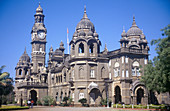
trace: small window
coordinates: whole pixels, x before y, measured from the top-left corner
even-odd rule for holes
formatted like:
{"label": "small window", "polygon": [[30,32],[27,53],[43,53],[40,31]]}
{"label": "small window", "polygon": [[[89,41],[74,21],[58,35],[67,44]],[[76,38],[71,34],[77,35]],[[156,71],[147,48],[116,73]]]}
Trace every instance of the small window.
{"label": "small window", "polygon": [[125,60],[125,62],[128,63],[128,57],[126,55]]}
{"label": "small window", "polygon": [[94,69],[91,69],[90,72],[90,77],[93,78],[95,77],[95,73]]}
{"label": "small window", "polygon": [[111,60],[109,60],[109,66],[111,66]]}
{"label": "small window", "polygon": [[40,48],[40,52],[42,52],[42,48]]}
{"label": "small window", "polygon": [[124,74],[124,70],[122,70],[122,77],[126,76]]}
{"label": "small window", "polygon": [[126,72],[126,77],[129,77],[129,74],[127,69]]}
{"label": "small window", "polygon": [[84,53],[84,45],[85,44],[81,43],[79,45],[79,53]]}
{"label": "small window", "polygon": [[135,73],[135,68],[132,68],[132,76],[133,76],[137,75]]}
{"label": "small window", "polygon": [[144,64],[147,64],[147,58],[144,59]]}
{"label": "small window", "polygon": [[94,45],[92,43],[89,48],[89,52],[92,53],[93,53],[93,51]]}
{"label": "small window", "polygon": [[22,75],[22,69],[19,70],[19,75]]}
{"label": "small window", "polygon": [[74,68],[72,71],[72,78],[74,78]]}
{"label": "small window", "polygon": [[74,93],[72,93],[72,101],[74,101]]}
{"label": "small window", "polygon": [[139,68],[136,68],[136,72],[137,76],[140,76],[140,73]]}
{"label": "small window", "polygon": [[124,63],[124,56],[122,56],[122,63]]}
{"label": "small window", "polygon": [[112,75],[111,77],[111,73],[109,73],[109,79],[111,79]]}
{"label": "small window", "polygon": [[79,93],[79,99],[85,98],[84,97],[84,93]]}

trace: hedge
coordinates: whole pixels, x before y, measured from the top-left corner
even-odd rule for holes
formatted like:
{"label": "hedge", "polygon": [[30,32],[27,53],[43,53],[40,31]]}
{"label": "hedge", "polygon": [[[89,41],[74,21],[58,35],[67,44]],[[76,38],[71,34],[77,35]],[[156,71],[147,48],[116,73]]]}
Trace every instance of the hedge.
{"label": "hedge", "polygon": [[6,110],[16,110],[25,109],[29,109],[29,106],[22,106],[24,107],[18,106],[3,106],[3,104],[1,108],[0,106],[0,110],[3,110],[1,111]]}

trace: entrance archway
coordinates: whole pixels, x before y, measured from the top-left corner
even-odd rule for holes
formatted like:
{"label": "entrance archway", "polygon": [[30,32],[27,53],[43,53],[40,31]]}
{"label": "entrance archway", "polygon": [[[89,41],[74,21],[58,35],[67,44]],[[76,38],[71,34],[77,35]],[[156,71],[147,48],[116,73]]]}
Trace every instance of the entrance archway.
{"label": "entrance archway", "polygon": [[101,94],[99,89],[95,88],[94,88],[90,91],[89,96],[89,98],[90,96],[89,101],[91,105],[100,104],[95,101],[100,98],[101,98]]}
{"label": "entrance archway", "polygon": [[115,89],[115,104],[118,103],[122,102],[121,101],[121,91],[119,86],[116,86]]}
{"label": "entrance archway", "polygon": [[137,91],[137,104],[142,104],[142,99],[144,96],[144,90],[141,88],[140,87]]}
{"label": "entrance archway", "polygon": [[35,101],[34,102],[35,105],[37,101],[37,92],[34,90],[32,90],[30,91],[31,95],[31,100]]}

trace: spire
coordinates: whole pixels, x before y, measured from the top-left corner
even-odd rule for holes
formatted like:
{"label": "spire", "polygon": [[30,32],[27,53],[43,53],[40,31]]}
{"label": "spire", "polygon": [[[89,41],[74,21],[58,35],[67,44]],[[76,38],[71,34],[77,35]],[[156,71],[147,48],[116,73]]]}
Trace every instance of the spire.
{"label": "spire", "polygon": [[107,54],[108,52],[108,50],[105,42],[105,47],[103,53],[103,54]]}
{"label": "spire", "polygon": [[86,4],[84,7],[84,12],[83,19],[88,19],[86,12]]}
{"label": "spire", "polygon": [[51,52],[53,52],[53,49],[51,44],[50,51]]}
{"label": "spire", "polygon": [[133,14],[133,20],[132,27],[137,27],[135,19],[135,16]]}
{"label": "spire", "polygon": [[41,6],[39,1],[39,5],[37,9],[36,8],[36,13],[43,13],[43,8],[42,10]]}

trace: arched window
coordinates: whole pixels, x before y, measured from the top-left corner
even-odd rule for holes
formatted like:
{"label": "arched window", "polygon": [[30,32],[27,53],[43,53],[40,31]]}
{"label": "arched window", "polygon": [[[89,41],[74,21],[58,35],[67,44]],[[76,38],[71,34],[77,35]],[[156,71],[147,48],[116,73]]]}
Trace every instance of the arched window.
{"label": "arched window", "polygon": [[72,53],[74,56],[75,52],[75,47],[73,43],[72,48]]}
{"label": "arched window", "polygon": [[94,67],[91,67],[90,72],[90,78],[95,78],[95,72]]}
{"label": "arched window", "polygon": [[29,74],[28,73],[28,70],[26,68],[25,70],[25,75]]}
{"label": "arched window", "polygon": [[64,73],[64,82],[66,82],[66,73]]}
{"label": "arched window", "polygon": [[84,45],[85,44],[81,43],[79,45],[79,53],[84,53]]}
{"label": "arched window", "polygon": [[104,67],[102,67],[101,72],[101,77],[104,78],[105,76],[105,74],[106,72]]}
{"label": "arched window", "polygon": [[120,66],[118,62],[116,62],[114,66],[114,77],[118,77],[120,72],[119,66]]}
{"label": "arched window", "polygon": [[56,101],[58,101],[58,91],[56,94]]}
{"label": "arched window", "polygon": [[19,70],[19,75],[22,75],[22,69]]}
{"label": "arched window", "polygon": [[132,68],[132,76],[141,76],[140,73],[139,64],[136,60],[134,63],[133,61]]}
{"label": "arched window", "polygon": [[89,51],[91,53],[95,52],[94,51],[93,48],[94,50],[94,44],[90,44]]}
{"label": "arched window", "polygon": [[84,78],[84,72],[83,74],[84,70],[83,66],[80,66],[79,69],[79,76],[80,78]]}

